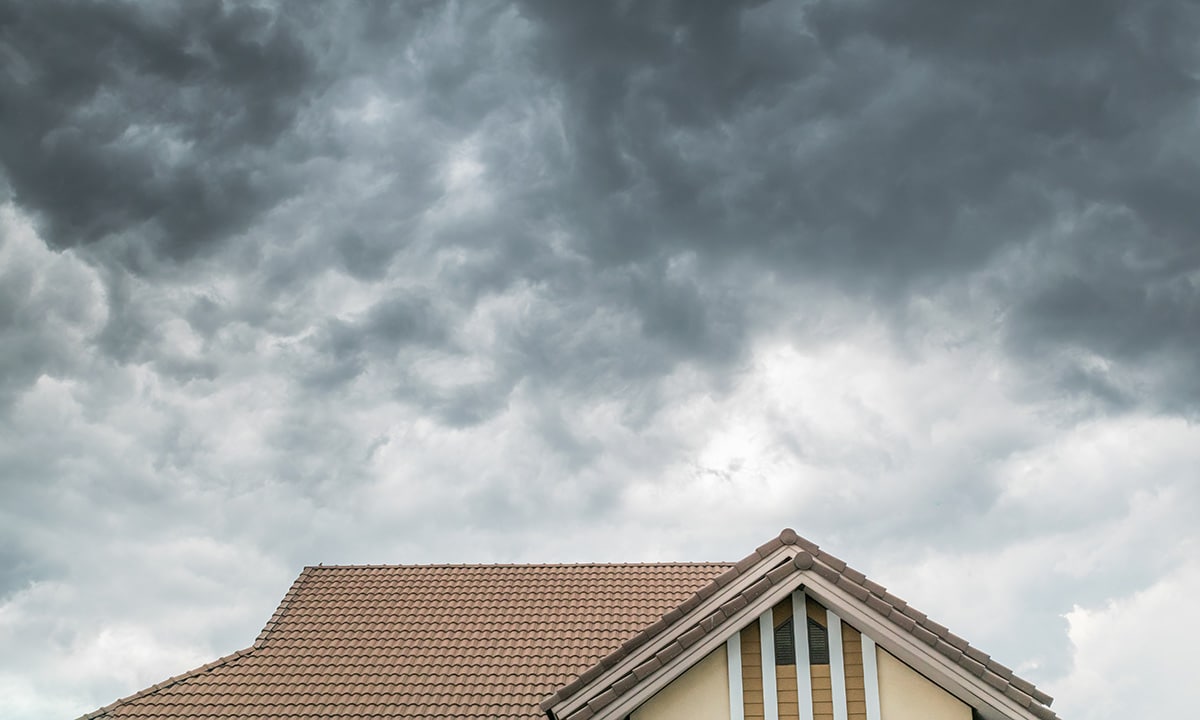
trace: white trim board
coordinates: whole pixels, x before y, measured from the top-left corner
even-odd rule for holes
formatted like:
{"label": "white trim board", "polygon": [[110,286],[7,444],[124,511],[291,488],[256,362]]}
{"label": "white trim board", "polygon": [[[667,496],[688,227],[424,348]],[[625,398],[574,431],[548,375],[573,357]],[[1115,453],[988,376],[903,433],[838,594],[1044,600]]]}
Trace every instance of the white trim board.
{"label": "white trim board", "polygon": [[[613,720],[624,717],[710,652],[725,643],[733,632],[737,632],[756,620],[760,614],[800,589],[871,638],[878,647],[884,649],[951,694],[978,710],[983,720],[1040,720],[1037,716],[998,689],[988,685],[959,665],[887,620],[836,583],[818,573],[802,570],[785,582],[774,585],[727,619],[729,630],[722,629],[705,637],[670,660],[637,688],[597,712],[594,720]],[[763,572],[746,572],[738,581],[722,589],[719,595],[725,598],[735,588],[741,589],[761,580]],[[571,713],[563,705],[579,708],[589,697],[576,695],[572,699],[551,709],[554,717],[563,718]],[[672,640],[667,635],[635,654],[644,658]],[[766,557],[758,567],[774,567],[787,548]],[[616,667],[590,683],[593,687],[621,675]],[[693,617],[712,610],[713,597],[688,614]],[[617,665],[627,667],[635,658],[627,658]]]}
{"label": "white trim board", "polygon": [[808,595],[827,608],[835,608],[846,615],[851,624],[864,634],[868,633],[876,644],[966,704],[975,708],[984,720],[1039,720],[1037,716],[997,689],[984,684],[980,679],[932,648],[926,646],[911,635],[884,619],[856,598],[816,573],[805,573],[802,583]]}
{"label": "white trim board", "polygon": [[875,643],[869,636],[860,633],[862,647],[866,708],[866,714],[867,720],[881,720],[881,711],[878,681],[877,652]]}
{"label": "white trim board", "polygon": [[[730,635],[723,633],[712,633],[671,660],[643,685],[618,701],[599,710],[592,720],[611,720],[623,718],[713,650],[727,641]],[[798,584],[789,584],[773,586],[753,603],[742,608],[727,621],[728,627],[737,629],[731,632],[738,632],[757,620],[763,609],[772,607],[777,603],[788,597]],[[554,717],[565,717],[556,713]]]}
{"label": "white trim board", "polygon": [[826,608],[829,657],[834,720],[848,720],[848,714],[845,677],[843,642],[841,618],[831,610]]}
{"label": "white trim board", "polygon": [[[663,634],[629,654],[603,673],[577,690],[568,698],[556,703],[549,708],[554,717],[565,718],[580,708],[610,683],[643,663],[673,641],[674,636]],[[790,561],[801,548],[793,545],[783,545],[770,553],[732,582],[719,590],[672,624],[676,627],[686,628],[698,622],[726,602],[760,580],[770,569]],[[744,608],[732,619],[736,623],[730,627],[743,627],[755,618],[760,610],[757,601],[752,607]],[[709,650],[727,639],[723,634],[714,644],[706,639],[702,645]],[[695,648],[690,648],[683,656],[696,656]],[[599,718],[608,717],[608,708],[603,708]],[[679,665],[679,657],[667,664],[672,667]],[[773,586],[771,595],[776,595],[781,589]]]}
{"label": "white trim board", "polygon": [[798,590],[791,594],[797,681],[799,713],[800,720],[814,720],[811,670],[808,640],[808,622],[805,592]]}
{"label": "white trim board", "polygon": [[726,642],[730,720],[744,720],[744,701],[742,673],[740,631],[732,634]]}
{"label": "white trim board", "polygon": [[761,669],[763,694],[764,720],[779,720],[778,709],[778,691],[775,659],[774,640],[773,606],[768,608],[759,617]]}

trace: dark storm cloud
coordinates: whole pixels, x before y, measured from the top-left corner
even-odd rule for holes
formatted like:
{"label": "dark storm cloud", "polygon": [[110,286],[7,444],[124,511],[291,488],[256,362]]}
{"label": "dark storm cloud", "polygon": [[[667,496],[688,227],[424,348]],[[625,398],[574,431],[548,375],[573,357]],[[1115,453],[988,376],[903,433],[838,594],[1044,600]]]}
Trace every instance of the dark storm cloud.
{"label": "dark storm cloud", "polygon": [[[561,74],[571,99],[571,127],[580,164],[580,193],[596,193],[604,223],[587,229],[593,256],[618,263],[672,247],[694,248],[721,256],[751,253],[791,271],[831,272],[866,283],[899,284],[912,277],[978,264],[1001,239],[995,231],[971,238],[955,226],[960,206],[979,206],[1020,223],[1030,212],[1016,213],[1036,195],[1005,187],[1020,159],[1001,146],[988,137],[993,128],[976,120],[989,104],[954,77],[942,79],[898,63],[898,51],[868,36],[860,43],[831,43],[810,29],[795,7],[772,6],[704,11],[699,4],[639,4],[627,15],[613,15],[611,6],[593,6],[581,13],[550,5],[546,64]],[[980,200],[1000,190],[1010,207]]]}
{"label": "dark storm cloud", "polygon": [[369,367],[389,368],[400,353],[412,348],[445,347],[448,342],[449,318],[427,298],[414,295],[393,294],[358,316],[346,319],[334,318],[326,320],[308,344],[311,354],[307,358],[311,365],[302,370],[305,386],[320,392],[328,392],[356,378]]}
{"label": "dark storm cloud", "polygon": [[252,6],[202,2],[173,6],[121,2],[79,3],[54,1],[6,4],[0,12],[0,42],[5,70],[0,76],[0,103],[5,119],[0,141],[0,163],[19,203],[38,214],[46,241],[56,248],[90,244],[111,236],[131,236],[160,256],[180,261],[240,230],[289,191],[289,179],[276,169],[305,151],[282,142],[314,82],[314,64],[298,35],[304,11],[277,15]]}
{"label": "dark storm cloud", "polygon": [[[740,5],[662,2],[627,5],[531,3],[525,6],[543,24],[543,66],[559,79],[568,99],[568,123],[575,170],[560,209],[591,258],[601,263],[638,263],[667,252],[697,251],[702,264],[747,256],[796,282],[828,277],[845,289],[901,306],[911,292],[934,293],[947,281],[1001,262],[1004,249],[1036,244],[1043,261],[999,298],[1012,348],[1020,356],[1077,349],[1136,364],[1149,354],[1162,353],[1176,363],[1200,355],[1200,291],[1191,277],[1200,267],[1200,158],[1194,121],[1200,54],[1189,40],[1200,28],[1200,10],[1188,3],[1044,3],[1033,7],[970,2],[827,2]],[[1059,378],[1065,386],[1084,387],[1074,366]],[[1060,239],[1065,222],[1090,226]],[[1162,402],[1176,391],[1159,386],[1152,402]],[[1192,384],[1186,403],[1200,402]],[[674,324],[683,332],[694,320]]]}
{"label": "dark storm cloud", "polygon": [[[629,5],[536,3],[522,5],[536,42],[494,37],[505,7],[367,6],[312,14],[310,5],[267,10],[202,3],[173,9],[115,3],[14,5],[3,14],[6,64],[0,102],[21,109],[0,141],[0,159],[19,202],[42,218],[45,240],[59,248],[122,235],[117,262],[143,269],[158,256],[184,259],[243,230],[305,181],[287,169],[305,158],[316,139],[297,135],[297,117],[334,78],[370,77],[379,93],[401,92],[425,127],[396,128],[394,150],[375,158],[374,169],[393,173],[387,207],[346,207],[346,219],[319,217],[322,249],[267,261],[265,293],[302,286],[330,263],[360,281],[379,281],[414,231],[395,220],[422,216],[440,200],[433,179],[439,145],[480,133],[480,157],[490,178],[503,182],[495,211],[440,227],[430,242],[471,251],[457,271],[444,274],[463,309],[524,279],[548,284],[552,304],[579,293],[635,313],[638,346],[624,372],[665,371],[684,359],[726,368],[739,357],[755,323],[774,322],[743,295],[715,292],[735,259],[788,285],[818,280],[901,307],[912,292],[935,293],[947,279],[989,267],[1006,248],[1040,242],[1047,267],[1085,263],[1068,278],[1040,268],[1000,296],[1012,352],[1020,356],[1077,347],[1136,364],[1158,351],[1164,368],[1179,365],[1178,353],[1189,351],[1198,297],[1185,278],[1200,264],[1192,237],[1200,180],[1188,111],[1195,97],[1196,51],[1182,39],[1197,13],[1183,3],[1055,3],[1033,8],[924,2],[899,9],[885,2],[785,4],[640,3]],[[526,136],[495,131],[514,108],[562,97],[563,145],[551,123]],[[125,360],[147,331],[136,309],[114,307],[102,342]],[[516,373],[554,370],[523,333],[511,337]],[[1135,250],[1135,262],[1088,263],[1092,235]],[[572,264],[548,252],[539,232],[559,228],[586,261]],[[1064,220],[1090,212],[1091,231],[1064,242],[1046,242]],[[391,76],[402,49],[415,57],[414,89]],[[1081,323],[1063,297],[1082,285],[1094,296]],[[1091,371],[1065,362],[1062,387],[1097,388],[1080,380]],[[333,96],[310,120],[320,133],[332,134]],[[663,274],[670,257],[693,257],[687,278]],[[341,28],[335,42],[313,40],[314,26]],[[463,54],[447,39],[476,37],[476,52]],[[354,377],[358,370],[341,362],[329,378]]]}
{"label": "dark storm cloud", "polygon": [[[991,3],[969,1],[308,3],[0,2],[0,385],[0,621],[0,641],[24,650],[0,670],[0,685],[33,675],[30,718],[62,693],[67,674],[100,683],[67,704],[78,714],[245,643],[303,563],[373,562],[643,559],[736,555],[779,525],[803,522],[814,539],[911,566],[935,549],[995,560],[1024,583],[1030,566],[1068,545],[1085,555],[1117,536],[1120,560],[1090,573],[1076,596],[1099,607],[1162,572],[1159,534],[1191,538],[1191,494],[1168,495],[1192,479],[1191,433],[1152,413],[1200,408],[1198,297],[1197,8],[1182,1]],[[1062,615],[1071,610],[1074,563],[1035,588],[999,582],[978,592],[1037,631],[999,639],[1015,663],[1044,655],[1043,678],[1064,670]],[[1163,478],[1164,510],[1125,491],[1140,476]],[[1151,448],[1119,473],[1098,500],[1095,480],[1133,446]],[[80,637],[69,649],[45,645],[46,627]],[[237,604],[246,615],[231,626],[212,609]],[[1060,475],[1075,482],[1048,503]],[[1029,541],[1038,552],[1000,557]]]}

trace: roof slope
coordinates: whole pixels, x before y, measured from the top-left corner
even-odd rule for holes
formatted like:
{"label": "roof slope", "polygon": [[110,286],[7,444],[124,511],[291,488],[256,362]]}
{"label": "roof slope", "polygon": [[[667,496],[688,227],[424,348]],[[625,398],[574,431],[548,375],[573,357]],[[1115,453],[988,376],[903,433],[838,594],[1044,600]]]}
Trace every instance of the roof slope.
{"label": "roof slope", "polygon": [[[541,708],[547,711],[574,697],[587,698],[587,702],[564,714],[565,720],[589,720],[602,709],[631,694],[671,660],[712,633],[729,633],[726,621],[740,615],[773,586],[792,586],[806,573],[813,572],[847,593],[883,620],[949,659],[1039,718],[1057,720],[1056,714],[1049,708],[1053,698],[925,615],[842,561],[788,528],[697,590],[656,621],[542,701]],[[662,646],[656,653],[646,655],[636,667],[615,669],[622,661],[658,644]],[[788,546],[795,547],[784,562],[765,568],[764,563],[778,558],[778,552]],[[725,587],[735,587],[745,575],[750,582],[733,595],[717,597]]]}
{"label": "roof slope", "polygon": [[304,569],[252,647],[154,686],[90,714],[85,718],[366,718],[543,718],[538,702],[613,651],[732,565],[711,563],[673,563],[667,564],[541,565],[322,566]]}

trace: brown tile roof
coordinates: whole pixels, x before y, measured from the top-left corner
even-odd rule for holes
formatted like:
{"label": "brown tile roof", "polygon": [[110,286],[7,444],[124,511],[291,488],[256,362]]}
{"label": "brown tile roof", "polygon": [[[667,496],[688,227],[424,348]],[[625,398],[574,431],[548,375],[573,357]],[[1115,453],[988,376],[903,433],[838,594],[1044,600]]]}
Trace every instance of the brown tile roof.
{"label": "brown tile roof", "polygon": [[[550,565],[327,566],[304,568],[252,647],[163,682],[83,717],[87,719],[240,717],[540,718],[556,705],[586,690],[588,702],[565,716],[567,720],[583,720],[637,688],[661,666],[709,634],[730,632],[725,622],[772,587],[797,583],[799,574],[815,573],[855,598],[866,608],[957,664],[1041,719],[1056,720],[1049,696],[832,555],[788,529],[737,563]],[[668,641],[659,651],[629,671],[587,689],[621,662],[649,644]],[[687,616],[723,589],[738,582],[747,585],[699,618]],[[766,560],[785,546],[796,550],[770,568]]]}
{"label": "brown tile roof", "polygon": [[[1048,707],[1054,699],[928,617],[845,563],[788,528],[702,587],[673,609],[542,701],[541,708],[547,711],[582,691],[627,657],[654,641],[674,637],[671,642],[637,666],[589,691],[590,700],[565,716],[564,720],[586,720],[634,690],[660,667],[708,634],[726,631],[725,622],[773,586],[793,582],[798,573],[813,572],[840,587],[874,612],[975,675],[1039,718],[1057,720],[1057,715]],[[759,579],[700,619],[684,618],[724,587],[748,573],[761,575]],[[795,545],[798,549],[792,560],[768,569],[760,566],[781,547]]]}
{"label": "brown tile roof", "polygon": [[603,565],[475,565],[306,567],[252,646],[106,706],[84,718],[378,718],[544,718],[537,701],[588,668],[730,566],[719,562]]}

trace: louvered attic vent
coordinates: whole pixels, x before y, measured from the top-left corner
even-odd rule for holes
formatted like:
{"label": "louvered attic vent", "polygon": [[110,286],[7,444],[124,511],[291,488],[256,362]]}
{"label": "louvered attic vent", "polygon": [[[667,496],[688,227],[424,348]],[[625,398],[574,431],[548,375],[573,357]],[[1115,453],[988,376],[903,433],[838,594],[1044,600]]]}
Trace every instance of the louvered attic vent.
{"label": "louvered attic vent", "polygon": [[807,621],[810,665],[829,665],[828,633],[826,628],[809,617]]}
{"label": "louvered attic vent", "polygon": [[[775,664],[779,666],[796,664],[794,624],[793,618],[789,618],[774,629],[774,640]],[[829,665],[828,633],[827,629],[812,619],[807,617],[807,629],[810,665]]]}
{"label": "louvered attic vent", "polygon": [[788,618],[782,624],[775,628],[774,633],[775,665],[796,665],[796,659],[794,638],[795,636],[793,631],[794,625],[792,618]]}

